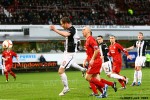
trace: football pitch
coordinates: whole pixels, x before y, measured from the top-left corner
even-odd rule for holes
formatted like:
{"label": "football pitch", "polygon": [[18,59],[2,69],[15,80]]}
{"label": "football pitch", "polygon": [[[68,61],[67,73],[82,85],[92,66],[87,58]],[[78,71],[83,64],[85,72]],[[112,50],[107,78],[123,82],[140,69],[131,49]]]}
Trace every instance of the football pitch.
{"label": "football pitch", "polygon": [[[17,79],[15,82],[12,77],[12,76],[9,75],[9,81],[7,84],[5,81],[5,77],[1,75],[0,76],[0,100],[97,100],[101,98],[91,97],[88,95],[92,93],[90,89],[89,90],[89,85],[87,81],[81,76],[81,72],[79,71],[66,71],[66,73],[68,77],[69,82],[70,92],[65,95],[60,97],[58,94],[62,91],[63,87],[59,76],[57,72],[46,72],[26,73],[17,73]],[[118,90],[116,93],[110,86],[108,89],[108,96],[107,98],[103,98],[101,99],[108,100],[146,100],[150,99],[150,68],[143,68],[142,70],[143,74],[142,85],[140,86],[133,86],[135,87],[130,86],[133,80],[133,68],[129,69],[126,69],[122,70],[120,74],[123,75],[127,76],[129,78],[129,82],[127,85],[127,89],[123,90]],[[114,79],[108,78],[102,71],[101,78],[107,79],[111,81],[116,81],[117,83],[117,87],[120,88],[120,85],[116,79]]]}

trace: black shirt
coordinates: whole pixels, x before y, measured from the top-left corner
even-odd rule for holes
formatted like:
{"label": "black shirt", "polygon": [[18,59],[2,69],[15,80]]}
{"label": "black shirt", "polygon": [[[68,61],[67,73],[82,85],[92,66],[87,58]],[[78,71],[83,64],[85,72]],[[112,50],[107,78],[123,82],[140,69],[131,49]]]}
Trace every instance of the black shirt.
{"label": "black shirt", "polygon": [[71,34],[67,37],[66,38],[65,47],[65,51],[70,52],[76,52],[77,48],[77,43],[80,38],[78,34],[77,35],[77,31],[72,25],[71,27],[66,30]]}
{"label": "black shirt", "polygon": [[101,60],[104,62],[105,62],[109,61],[108,54],[107,56],[108,51],[108,47],[106,43],[101,43],[100,45],[99,43],[99,47],[101,56],[104,56],[104,59]]}

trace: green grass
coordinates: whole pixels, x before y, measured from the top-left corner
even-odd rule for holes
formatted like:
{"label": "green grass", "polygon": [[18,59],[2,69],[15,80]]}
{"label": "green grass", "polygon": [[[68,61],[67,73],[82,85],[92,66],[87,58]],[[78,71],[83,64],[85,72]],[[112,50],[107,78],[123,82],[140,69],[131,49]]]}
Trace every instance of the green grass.
{"label": "green grass", "polygon": [[[57,72],[51,72],[31,73],[17,73],[17,80],[15,81],[14,82],[12,76],[9,76],[9,81],[7,84],[5,81],[5,77],[1,75],[0,76],[0,100],[6,99],[25,100],[99,100],[95,97],[90,97],[88,96],[91,92],[90,88],[89,90],[89,85],[87,81],[82,77],[81,76],[81,72],[77,71],[66,71],[67,74],[69,82],[70,92],[66,94],[66,95],[62,97],[58,96],[58,94],[62,91],[63,87],[59,76]],[[106,100],[130,100],[131,98],[134,99],[138,100],[139,97],[139,100],[140,100],[145,97],[147,97],[144,99],[150,99],[150,88],[149,83],[150,85],[149,77],[150,79],[150,73],[149,75],[150,69],[148,68],[144,68],[142,69],[143,73],[143,79],[142,84],[141,86],[137,86],[131,87],[130,84],[132,83],[133,77],[133,69],[125,69],[121,71],[121,74],[127,76],[129,79],[129,83],[126,90],[119,90],[115,93],[111,87],[108,88],[108,97],[103,99]],[[114,81],[115,79],[107,78],[105,74],[103,73],[102,72],[101,77],[107,79],[111,81]],[[119,89],[120,85],[116,79],[117,82],[117,86]]]}

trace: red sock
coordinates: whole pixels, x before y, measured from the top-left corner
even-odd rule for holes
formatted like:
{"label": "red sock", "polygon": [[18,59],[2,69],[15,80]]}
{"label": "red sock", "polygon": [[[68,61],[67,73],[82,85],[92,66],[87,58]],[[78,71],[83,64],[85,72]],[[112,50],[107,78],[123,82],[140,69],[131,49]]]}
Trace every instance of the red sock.
{"label": "red sock", "polygon": [[114,83],[106,80],[105,79],[101,79],[101,83],[102,82],[110,86],[113,86]]}
{"label": "red sock", "polygon": [[103,92],[103,91],[101,87],[97,86],[97,88],[102,94]]}
{"label": "red sock", "polygon": [[91,88],[94,94],[98,94],[97,88],[95,84],[90,82],[89,83]]}
{"label": "red sock", "polygon": [[125,87],[124,81],[120,79],[118,79],[118,80],[122,87]]}
{"label": "red sock", "polygon": [[14,72],[10,71],[10,73],[15,79],[16,76]]}
{"label": "red sock", "polygon": [[95,78],[91,78],[90,82],[94,83],[96,86],[97,86],[102,88],[106,85],[100,81],[99,80]]}
{"label": "red sock", "polygon": [[8,72],[4,72],[6,79],[7,81],[8,79]]}

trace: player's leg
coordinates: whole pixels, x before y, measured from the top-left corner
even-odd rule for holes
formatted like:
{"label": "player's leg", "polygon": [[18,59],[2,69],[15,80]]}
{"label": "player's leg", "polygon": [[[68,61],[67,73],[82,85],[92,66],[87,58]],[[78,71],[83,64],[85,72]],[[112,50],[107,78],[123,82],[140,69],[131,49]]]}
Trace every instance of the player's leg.
{"label": "player's leg", "polygon": [[92,93],[88,96],[98,96],[99,95],[97,89],[96,85],[94,83],[90,82],[89,82],[91,89],[93,93]]}
{"label": "player's leg", "polygon": [[72,67],[77,69],[81,71],[82,71],[82,76],[84,77],[87,69],[83,67],[82,67],[75,62],[73,60],[73,63],[71,65]]}
{"label": "player's leg", "polygon": [[4,74],[6,78],[6,82],[10,81],[8,79],[8,71],[6,70],[4,70]]}
{"label": "player's leg", "polygon": [[99,96],[95,96],[98,98],[106,98],[107,96],[107,91],[108,85],[105,83],[101,81],[99,74],[95,74],[91,77],[97,78],[95,79],[100,80],[98,81],[104,84],[104,87],[100,86],[96,84],[95,84],[97,88],[101,93]]}
{"label": "player's leg", "polygon": [[138,80],[137,84],[138,86],[141,85],[142,75],[141,66],[138,66],[136,70],[137,72],[137,82]]}
{"label": "player's leg", "polygon": [[67,76],[65,72],[65,69],[61,67],[60,67],[58,72],[60,76],[64,87],[62,91],[59,95],[62,96],[66,94],[69,90],[68,81]]}
{"label": "player's leg", "polygon": [[[91,88],[93,92],[90,96],[97,96],[98,94],[97,88],[96,85],[90,82],[89,81],[90,87]],[[100,69],[100,74],[103,70],[104,63],[102,63],[102,65]],[[95,77],[100,80],[100,76]],[[102,90],[101,89],[101,91],[102,91]]]}
{"label": "player's leg", "polygon": [[[96,78],[99,77],[99,73],[102,63],[101,59],[98,59],[94,61],[93,64],[88,66],[87,72],[85,76],[85,79],[90,82],[94,83],[96,85],[97,84],[98,86],[98,83],[100,87],[104,87],[104,85],[101,81],[100,83],[100,78]],[[98,76],[97,77],[97,75],[98,75]]]}
{"label": "player's leg", "polygon": [[10,75],[12,75],[14,79],[14,82],[16,80],[16,76],[14,72],[11,70],[9,71]]}
{"label": "player's leg", "polygon": [[79,65],[75,62],[74,61],[71,65],[72,67],[77,69],[81,71],[86,71],[86,68],[84,68]]}
{"label": "player's leg", "polygon": [[[102,64],[102,67],[107,76],[111,73],[112,73],[112,71],[111,62],[109,61],[105,62]],[[102,82],[110,86],[112,86],[112,87],[116,93],[117,90],[116,83],[117,82],[111,82],[104,79],[101,79]]]}
{"label": "player's leg", "polygon": [[127,78],[121,75],[119,75],[119,73],[121,70],[121,63],[113,63],[113,66],[112,73],[111,73],[108,75],[112,78],[118,79],[118,80],[124,90],[126,87],[125,86],[127,82]]}
{"label": "player's leg", "polygon": [[140,56],[140,65],[141,66],[137,67],[137,72],[138,76],[137,74],[138,82],[137,84],[138,86],[141,85],[142,81],[142,66],[145,66],[146,57],[142,56],[141,58]]}
{"label": "player's leg", "polygon": [[6,78],[6,82],[8,82],[8,73],[9,72],[5,71],[4,72]]}
{"label": "player's leg", "polygon": [[59,95],[62,96],[66,94],[68,91],[69,93],[69,89],[67,76],[65,72],[66,69],[70,68],[70,66],[73,60],[73,56],[68,54],[64,54],[64,58],[62,63],[59,68],[58,72],[61,78],[62,82],[64,86],[63,90],[62,91]]}
{"label": "player's leg", "polygon": [[137,68],[135,65],[134,76],[133,81],[131,85],[131,86],[135,86],[137,82],[137,74],[138,76],[137,72],[136,68]]}
{"label": "player's leg", "polygon": [[128,79],[125,77],[115,73],[112,73],[108,75],[112,78],[118,79],[118,80],[124,90],[126,87],[125,86],[127,83]]}
{"label": "player's leg", "polygon": [[[85,78],[86,80],[96,85],[96,86],[100,92],[102,92],[104,98],[105,96],[106,98],[106,93],[107,95],[106,91],[107,93],[107,89],[106,89],[108,85],[103,83],[98,79],[97,78],[97,74],[99,77],[99,74],[98,74],[100,70],[101,62],[100,64],[101,60],[96,60],[98,61],[94,61],[93,65],[90,65],[88,68]],[[101,90],[102,88],[102,91]]]}
{"label": "player's leg", "polygon": [[112,73],[108,73],[108,76],[112,78],[118,79],[125,80],[125,77],[118,74],[119,73],[121,69],[120,65],[114,64],[113,65]]}
{"label": "player's leg", "polygon": [[71,67],[72,65],[72,67],[81,71],[82,71],[82,76],[84,77],[87,69],[83,67],[82,67],[75,62],[75,57],[76,53],[73,53],[72,56],[73,56],[72,61]]}
{"label": "player's leg", "polygon": [[5,66],[4,73],[4,74],[6,78],[6,82],[8,82],[9,81],[8,74],[10,70],[10,67],[9,66]]}
{"label": "player's leg", "polygon": [[[141,66],[143,66],[145,62],[145,57],[136,57],[135,64],[134,78],[133,83],[132,82],[131,86],[135,86],[137,84],[138,86],[141,85],[142,75]],[[139,82],[137,82],[137,81],[138,81]]]}
{"label": "player's leg", "polygon": [[97,87],[97,85],[101,87],[104,87],[105,84],[101,82],[100,81],[100,80],[96,78],[97,74],[92,74],[86,73],[85,78],[85,79],[91,83],[95,84]]}

